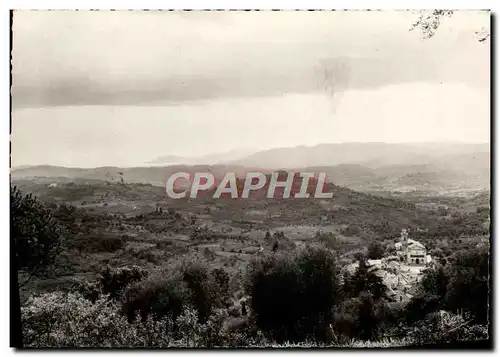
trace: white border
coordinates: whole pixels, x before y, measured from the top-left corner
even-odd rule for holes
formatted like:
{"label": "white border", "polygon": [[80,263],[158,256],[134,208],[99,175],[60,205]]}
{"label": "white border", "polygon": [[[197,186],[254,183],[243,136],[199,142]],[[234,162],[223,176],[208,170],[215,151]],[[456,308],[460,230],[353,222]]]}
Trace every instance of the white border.
{"label": "white border", "polygon": [[[0,335],[3,352],[10,354],[16,353],[13,349],[6,348],[9,344],[9,250],[8,246],[9,228],[9,195],[7,189],[9,178],[9,159],[8,155],[9,145],[9,66],[9,48],[10,30],[9,25],[10,15],[7,9],[141,9],[257,9],[329,9],[333,8],[342,9],[408,9],[427,8],[460,9],[492,9],[494,13],[498,8],[498,1],[487,0],[460,0],[452,1],[420,0],[408,1],[386,0],[375,1],[371,0],[338,0],[334,2],[326,0],[289,1],[255,0],[238,1],[218,0],[186,0],[182,1],[178,0],[165,1],[153,0],[132,1],[128,0],[114,1],[92,0],[73,1],[53,0],[26,0],[12,1],[8,0],[1,2],[0,18],[1,22],[1,46],[2,52],[0,56],[1,64],[1,92],[2,115],[1,128],[2,152],[0,166],[1,173],[0,178],[0,214],[2,234],[0,235],[2,247],[0,249],[2,269],[0,285],[3,289],[1,296],[2,307],[0,314],[1,328]],[[432,355],[431,351],[411,352],[417,355]],[[499,331],[498,324],[495,329],[494,341],[498,340]],[[495,256],[498,256],[498,247],[500,243],[496,242],[493,246],[495,250]],[[495,300],[495,322],[497,318],[499,308]],[[112,355],[122,355],[123,351],[107,352]],[[494,277],[498,276],[498,264],[495,265]],[[41,355],[49,355],[55,352],[37,352]],[[368,355],[376,353],[375,351],[362,351]],[[498,212],[496,211],[494,222],[498,223]],[[332,353],[350,353],[345,351],[332,351]],[[196,356],[203,352],[188,352]],[[498,92],[493,100],[498,103]],[[498,187],[498,176],[493,184]],[[397,351],[398,354],[406,354],[410,352]],[[169,354],[177,354],[180,352],[168,351]],[[494,166],[498,166],[498,159],[495,159]],[[139,351],[139,355],[147,351]],[[493,295],[498,299],[498,293]],[[494,135],[498,137],[496,130]],[[382,349],[381,353],[387,352]]]}
{"label": "white border", "polygon": [[227,0],[187,0],[183,1],[173,0],[167,2],[159,0],[148,0],[136,1],[132,0],[112,1],[102,1],[97,0],[77,1],[46,0],[42,2],[35,0],[19,0],[17,1],[5,1],[10,8],[19,9],[134,9],[230,9],[347,9],[414,9],[433,8],[470,9],[488,9],[493,6],[494,2],[490,0],[477,0],[473,2],[469,0],[443,1],[420,0],[404,1],[382,0],[377,1],[363,0],[353,0],[349,1],[341,0],[333,1],[318,0],[298,1],[292,0],[284,1],[262,0],[233,1]]}

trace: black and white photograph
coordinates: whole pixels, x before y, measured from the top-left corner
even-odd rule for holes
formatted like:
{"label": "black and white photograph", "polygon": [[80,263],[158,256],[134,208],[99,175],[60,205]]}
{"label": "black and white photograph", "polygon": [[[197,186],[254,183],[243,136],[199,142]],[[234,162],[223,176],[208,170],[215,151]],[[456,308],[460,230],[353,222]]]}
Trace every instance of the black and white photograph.
{"label": "black and white photograph", "polygon": [[10,87],[10,347],[29,349],[127,348],[132,349],[416,349],[492,349],[492,238],[491,234],[492,120],[491,98],[492,14],[489,10],[406,10],[148,10],[11,10]]}

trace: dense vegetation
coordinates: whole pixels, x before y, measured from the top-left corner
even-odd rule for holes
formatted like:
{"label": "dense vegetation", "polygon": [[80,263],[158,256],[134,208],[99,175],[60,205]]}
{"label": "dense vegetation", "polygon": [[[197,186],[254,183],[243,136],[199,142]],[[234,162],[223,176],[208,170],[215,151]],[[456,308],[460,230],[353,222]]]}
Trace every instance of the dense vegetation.
{"label": "dense vegetation", "polygon": [[[77,284],[70,291],[46,293],[30,297],[23,309],[23,328],[25,341],[28,346],[194,346],[224,346],[281,343],[308,343],[335,345],[349,344],[352,339],[363,341],[404,341],[416,344],[451,342],[466,339],[487,338],[487,281],[487,252],[458,252],[448,268],[438,267],[428,271],[421,285],[422,296],[417,296],[406,306],[390,303],[384,297],[384,286],[362,263],[353,277],[341,283],[333,252],[323,248],[308,248],[293,255],[270,256],[255,260],[245,281],[247,296],[239,301],[229,288],[229,276],[223,269],[210,271],[205,267],[192,263],[171,271],[156,272],[137,280],[142,275],[137,268],[104,270],[101,279],[92,284]],[[470,263],[465,274],[460,260],[466,260]],[[464,290],[473,293],[472,298],[463,294]]]}
{"label": "dense vegetation", "polygon": [[[44,274],[23,290],[22,326],[25,345],[34,347],[51,346],[82,347],[87,346],[172,347],[325,345],[360,346],[378,346],[438,343],[488,338],[489,246],[469,237],[455,244],[443,235],[433,249],[441,249],[440,260],[427,270],[417,288],[417,292],[407,304],[388,298],[386,286],[365,262],[391,253],[389,239],[373,240],[367,249],[358,249],[344,242],[346,234],[316,232],[315,239],[298,246],[282,232],[266,233],[259,239],[243,234],[245,228],[219,231],[200,223],[197,216],[172,207],[158,206],[150,212],[128,216],[118,213],[108,215],[75,206],[51,202],[42,203],[30,196],[25,198],[13,189],[16,217],[32,217],[22,212],[37,212],[35,222],[50,222],[46,226],[58,228],[39,231],[36,235],[59,249],[40,249],[36,259],[43,262]],[[454,227],[466,230],[473,221],[482,221],[485,211],[461,214]],[[360,262],[353,275],[341,271],[347,260]],[[266,247],[265,252],[251,251],[242,243],[254,241]],[[359,239],[364,235],[354,230],[350,240]],[[431,237],[433,230],[422,231],[422,238]],[[183,238],[178,240],[161,238],[172,234]],[[472,234],[484,234],[484,226],[479,229]],[[140,232],[146,239],[130,232]],[[442,246],[444,241],[448,243],[446,250]]]}

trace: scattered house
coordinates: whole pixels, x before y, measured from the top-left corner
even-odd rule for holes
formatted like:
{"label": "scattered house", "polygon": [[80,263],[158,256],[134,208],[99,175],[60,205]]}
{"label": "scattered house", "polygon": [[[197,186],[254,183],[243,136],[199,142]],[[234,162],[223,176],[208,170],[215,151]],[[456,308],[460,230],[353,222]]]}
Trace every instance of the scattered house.
{"label": "scattered house", "polygon": [[53,188],[57,187],[57,184],[56,183],[52,183],[48,185],[49,188]]}
{"label": "scattered house", "polygon": [[380,259],[368,259],[367,261],[367,265],[370,267],[381,267],[382,264],[382,260]]}
{"label": "scattered house", "polygon": [[396,255],[392,255],[387,257],[384,259],[388,262],[397,261],[395,262],[399,261],[399,257]]}
{"label": "scattered house", "polygon": [[397,242],[396,244],[395,242],[395,249],[399,251],[400,250],[402,249],[402,244],[401,242]]}

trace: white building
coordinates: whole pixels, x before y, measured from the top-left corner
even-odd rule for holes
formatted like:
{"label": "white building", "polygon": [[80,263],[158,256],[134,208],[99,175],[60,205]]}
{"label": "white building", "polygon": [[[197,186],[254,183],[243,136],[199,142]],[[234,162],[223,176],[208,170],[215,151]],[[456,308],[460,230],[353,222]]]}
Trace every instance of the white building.
{"label": "white building", "polygon": [[406,229],[403,229],[401,233],[401,242],[396,243],[395,246],[397,250],[402,250],[404,254],[407,264],[410,265],[425,267],[429,261],[426,248],[423,244],[417,241],[408,238],[408,233]]}

